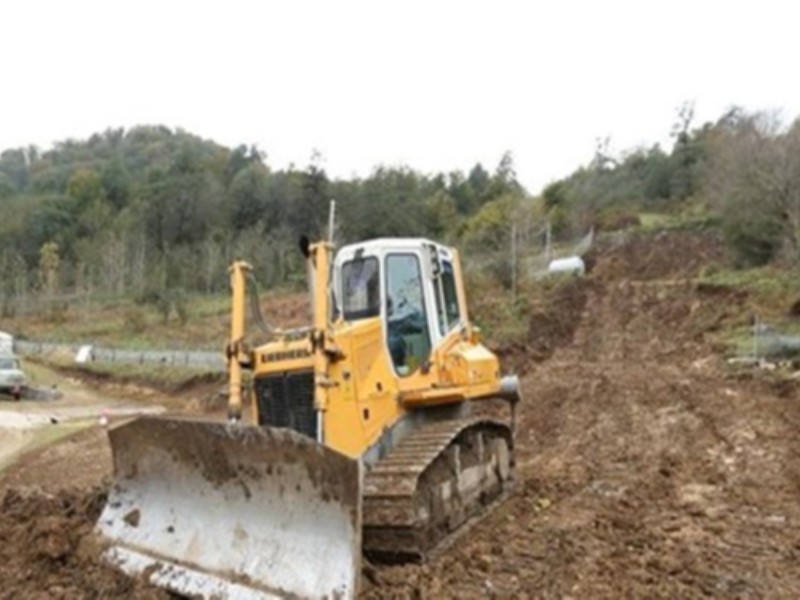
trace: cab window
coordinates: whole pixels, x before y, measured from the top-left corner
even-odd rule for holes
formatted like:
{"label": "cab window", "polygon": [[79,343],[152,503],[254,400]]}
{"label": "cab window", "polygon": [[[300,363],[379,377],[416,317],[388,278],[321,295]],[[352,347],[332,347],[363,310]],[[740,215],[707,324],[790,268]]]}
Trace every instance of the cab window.
{"label": "cab window", "polygon": [[8,357],[0,358],[0,370],[19,370],[19,363],[16,359]]}
{"label": "cab window", "polygon": [[442,281],[444,300],[445,305],[444,309],[448,332],[460,322],[461,318],[459,311],[459,304],[454,272],[452,263],[448,261],[443,261],[442,268]]}
{"label": "cab window", "polygon": [[342,315],[345,321],[356,320],[378,316],[380,312],[380,287],[379,264],[378,259],[373,257],[357,258],[344,263],[342,269]]}
{"label": "cab window", "polygon": [[438,269],[439,275],[435,278],[436,291],[435,300],[436,298],[437,319],[440,335],[445,336],[450,331],[457,326],[461,319],[459,308],[457,291],[452,263],[448,261],[442,261]]}
{"label": "cab window", "polygon": [[387,334],[389,350],[396,372],[402,376],[411,374],[429,359],[431,347],[430,335],[424,297],[423,280],[418,256],[412,254],[389,254],[386,259],[387,319]]}

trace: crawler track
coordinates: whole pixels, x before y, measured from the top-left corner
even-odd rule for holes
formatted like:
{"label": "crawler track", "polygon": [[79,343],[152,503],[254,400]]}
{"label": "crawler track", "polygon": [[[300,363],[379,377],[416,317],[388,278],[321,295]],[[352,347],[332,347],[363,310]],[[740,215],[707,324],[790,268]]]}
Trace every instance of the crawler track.
{"label": "crawler track", "polygon": [[513,441],[510,427],[498,421],[476,418],[430,424],[422,427],[404,440],[368,473],[365,479],[363,548],[370,557],[384,562],[423,561],[468,521],[481,516],[491,504],[507,492],[512,482],[513,466]]}

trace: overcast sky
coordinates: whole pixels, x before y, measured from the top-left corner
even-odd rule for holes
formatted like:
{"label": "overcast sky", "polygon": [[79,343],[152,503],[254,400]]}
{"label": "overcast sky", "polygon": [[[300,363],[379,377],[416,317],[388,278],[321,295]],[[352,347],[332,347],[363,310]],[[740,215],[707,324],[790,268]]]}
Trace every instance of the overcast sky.
{"label": "overcast sky", "polygon": [[505,150],[512,151],[520,180],[533,192],[591,160],[597,138],[610,137],[613,150],[668,141],[679,105],[694,101],[697,122],[715,119],[731,105],[780,111],[788,121],[800,114],[798,4],[790,1],[548,1],[284,1],[60,1],[28,0],[4,3],[0,16],[0,149],[32,144],[45,148],[67,138],[81,139],[110,127],[156,124],[182,128],[225,145],[256,144],[267,153],[270,166],[307,165],[314,148],[322,153],[326,170],[333,176],[367,175],[376,164],[405,165],[427,172],[469,168],[478,161],[493,170]]}

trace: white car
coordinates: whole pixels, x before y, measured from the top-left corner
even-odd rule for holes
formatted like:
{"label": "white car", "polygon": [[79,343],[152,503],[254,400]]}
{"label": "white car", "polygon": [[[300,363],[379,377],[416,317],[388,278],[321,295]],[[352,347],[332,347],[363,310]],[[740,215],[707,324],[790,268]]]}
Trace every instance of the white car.
{"label": "white car", "polygon": [[27,379],[22,370],[19,358],[13,355],[0,355],[0,394],[8,394],[19,400],[27,387]]}

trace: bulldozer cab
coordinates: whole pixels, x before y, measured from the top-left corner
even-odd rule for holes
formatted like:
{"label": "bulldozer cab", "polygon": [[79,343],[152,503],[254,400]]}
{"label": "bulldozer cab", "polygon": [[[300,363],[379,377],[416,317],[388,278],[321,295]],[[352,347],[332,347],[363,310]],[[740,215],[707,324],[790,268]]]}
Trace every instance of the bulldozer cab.
{"label": "bulldozer cab", "polygon": [[465,316],[462,312],[453,251],[425,239],[394,239],[381,239],[342,248],[337,255],[334,265],[334,315],[347,322],[368,318],[380,317],[383,325],[385,342],[395,373],[399,377],[407,377],[428,363],[432,350],[452,331],[463,323]]}

